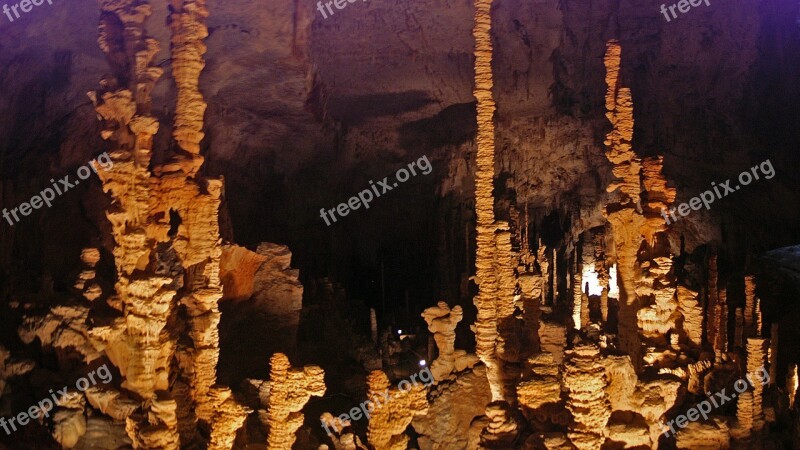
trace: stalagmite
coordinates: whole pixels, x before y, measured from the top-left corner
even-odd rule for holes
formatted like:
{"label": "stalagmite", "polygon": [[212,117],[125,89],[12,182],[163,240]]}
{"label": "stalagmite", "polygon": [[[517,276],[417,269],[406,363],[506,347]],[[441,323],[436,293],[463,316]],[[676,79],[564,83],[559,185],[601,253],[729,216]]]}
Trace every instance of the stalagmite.
{"label": "stalagmite", "polygon": [[463,316],[462,308],[458,305],[451,309],[445,301],[440,301],[436,307],[429,307],[421,314],[428,326],[428,330],[432,333],[439,352],[438,358],[433,361],[430,365],[430,369],[434,379],[435,384],[445,379],[453,370],[455,366],[455,329],[458,323],[462,320]]}
{"label": "stalagmite", "polygon": [[744,320],[744,338],[757,337],[755,323],[756,319],[755,314],[755,306],[756,300],[755,293],[756,285],[754,276],[744,276],[745,288],[745,297]]}
{"label": "stalagmite", "polygon": [[719,311],[717,307],[718,303],[718,289],[717,260],[716,254],[710,254],[708,262],[708,283],[707,287],[708,297],[706,308],[707,320],[706,318],[707,328],[706,326],[707,335],[706,333],[707,342],[711,344],[714,349],[717,350],[720,321]]}
{"label": "stalagmite", "polygon": [[494,114],[496,108],[492,92],[493,85],[492,64],[493,53],[491,33],[491,12],[492,0],[475,0],[473,37],[475,42],[475,80],[474,95],[477,100],[477,149],[475,179],[476,241],[476,273],[475,277],[479,290],[474,302],[477,309],[477,315],[474,327],[476,338],[476,354],[487,367],[487,374],[494,401],[506,398],[502,373],[503,368],[497,354],[498,324],[501,319],[498,306],[501,301],[498,289],[498,276],[495,265],[496,253],[496,234],[498,227],[495,222],[493,185],[495,152],[494,135]]}
{"label": "stalagmite", "polygon": [[768,356],[769,370],[770,381],[768,384],[776,383],[777,378],[778,356],[779,328],[779,324],[774,322],[771,326],[770,340],[770,344]]}
{"label": "stalagmite", "polygon": [[572,319],[574,329],[579,330],[587,324],[582,323],[583,282],[582,275],[583,266],[581,261],[580,252],[576,251],[574,254],[575,263],[573,268],[572,279]]}
{"label": "stalagmite", "polygon": [[399,383],[398,388],[390,388],[390,383],[385,373],[379,370],[375,370],[370,373],[367,379],[368,387],[367,397],[374,402],[380,403],[372,413],[368,424],[367,437],[369,444],[376,450],[406,450],[409,438],[404,433],[414,416],[427,414],[428,406],[425,385],[419,384],[412,385],[406,380],[404,381],[410,385],[408,389],[399,387],[404,382]]}
{"label": "stalagmite", "polygon": [[735,325],[734,340],[733,344],[734,348],[744,348],[744,316],[742,308],[735,308]]}
{"label": "stalagmite", "polygon": [[763,391],[766,380],[760,380],[766,370],[768,345],[768,340],[763,338],[747,338],[747,374],[749,374],[749,380],[753,386],[752,393],[752,430],[759,433],[763,428],[765,423],[763,411]]}
{"label": "stalagmite", "polygon": [[677,298],[679,306],[678,310],[683,317],[682,328],[683,332],[690,343],[694,346],[699,348],[702,344],[703,332],[703,311],[698,302],[698,293],[684,286],[677,286]]}
{"label": "stalagmite", "polygon": [[480,438],[480,449],[500,449],[513,448],[513,444],[516,439],[519,432],[519,425],[514,418],[514,414],[510,406],[504,402],[493,402],[486,406],[486,415],[489,419],[489,423],[482,432]]}
{"label": "stalagmite", "polygon": [[204,41],[209,34],[204,21],[208,15],[206,0],[171,0],[172,10],[169,20],[172,39],[171,45],[172,65],[172,72],[177,88],[177,97],[173,132],[173,136],[179,147],[190,155],[179,155],[189,157],[189,163],[181,166],[188,175],[193,176],[202,164],[204,159],[200,156],[200,142],[203,138],[203,118],[207,106],[199,89],[199,77],[205,65],[203,56],[207,50]]}
{"label": "stalagmite", "polygon": [[541,297],[540,305],[544,305],[547,304],[549,288],[550,264],[547,255],[546,249],[540,239],[538,243],[537,256],[537,262],[540,268],[540,273],[542,278]]}
{"label": "stalagmite", "polygon": [[523,273],[518,276],[518,281],[521,293],[524,327],[523,332],[525,341],[523,347],[527,349],[529,354],[537,353],[541,349],[539,334],[539,328],[541,313],[542,297],[542,291],[544,282],[544,278],[540,275],[529,273]]}
{"label": "stalagmite", "polygon": [[[120,64],[119,54],[126,54],[134,69],[131,86],[117,86],[128,77],[103,80],[103,91],[90,94],[104,126],[103,137],[112,142],[112,167],[98,172],[105,191],[112,194],[112,206],[107,213],[117,245],[113,251],[117,268],[116,295],[108,302],[123,312],[124,317],[108,326],[95,327],[90,333],[103,344],[106,353],[125,378],[123,386],[147,400],[153,398],[154,392],[172,390],[178,402],[163,395],[147,416],[137,415],[146,425],[128,422],[128,430],[138,432],[157,424],[158,413],[165,414],[161,428],[170,432],[173,411],[178,419],[182,442],[188,445],[195,438],[197,418],[209,424],[219,408],[209,396],[211,388],[216,382],[216,368],[219,357],[219,301],[223,294],[219,275],[221,252],[218,217],[222,188],[221,180],[193,178],[203,161],[199,154],[205,104],[199,90],[199,76],[203,66],[204,40],[208,34],[204,21],[208,14],[203,0],[174,1],[171,6],[170,25],[172,37],[172,73],[178,88],[174,136],[179,146],[192,156],[178,155],[179,162],[154,167],[155,178],[148,170],[152,151],[152,141],[159,124],[151,114],[150,93],[162,70],[152,64],[152,58],[158,50],[158,43],[145,35],[143,23],[151,11],[146,2],[101,1],[102,10],[100,46],[109,56],[112,64]],[[185,307],[189,338],[177,345],[175,333],[164,328],[179,304]],[[151,442],[174,442],[174,437],[131,437],[135,445]],[[177,354],[179,374],[170,386],[171,359]],[[125,35],[125,42],[115,40],[118,35]],[[121,75],[125,66],[113,67]],[[229,410],[238,410],[226,400]],[[215,424],[230,429],[230,424]]]}
{"label": "stalagmite", "polygon": [[798,374],[798,364],[791,364],[788,371],[786,379],[786,390],[788,397],[789,405],[789,409],[793,411],[797,395],[798,388],[800,385],[800,377]]}
{"label": "stalagmite", "polygon": [[567,350],[565,359],[564,386],[567,392],[567,409],[573,414],[573,421],[569,426],[568,436],[574,446],[581,450],[591,450],[600,448],[604,440],[602,433],[611,415],[611,407],[605,391],[608,384],[602,359],[597,348],[592,345],[580,345],[571,350]]}
{"label": "stalagmite", "polygon": [[637,325],[637,314],[640,302],[635,292],[636,282],[635,277],[638,251],[643,239],[641,232],[645,219],[641,212],[640,200],[641,186],[640,182],[641,162],[630,146],[633,138],[633,106],[630,88],[622,87],[619,79],[620,75],[621,45],[615,40],[610,40],[607,45],[604,61],[606,72],[606,116],[611,123],[613,128],[605,138],[606,156],[613,165],[612,171],[617,180],[607,187],[608,192],[620,191],[621,203],[607,206],[606,215],[610,223],[617,257],[617,277],[620,282],[618,334],[621,350],[630,355],[635,367],[640,367],[641,347]]}
{"label": "stalagmite", "polygon": [[717,342],[715,345],[715,350],[719,353],[724,353],[728,351],[728,316],[727,289],[724,288],[719,290],[718,295],[718,302],[716,306],[715,317],[715,322],[717,326]]}
{"label": "stalagmite", "polygon": [[229,388],[217,385],[218,386],[212,386],[208,394],[210,403],[214,406],[213,418],[211,425],[211,433],[207,450],[232,450],[237,431],[243,426],[247,416],[253,411],[248,408],[241,405],[232,397],[232,392]]}
{"label": "stalagmite", "polygon": [[303,425],[304,415],[300,412],[311,397],[324,395],[326,388],[324,381],[324,371],[317,366],[306,366],[301,369],[292,368],[287,356],[277,352],[270,358],[270,384],[268,418],[269,432],[267,446],[268,450],[282,450],[291,448],[296,438],[295,433]]}

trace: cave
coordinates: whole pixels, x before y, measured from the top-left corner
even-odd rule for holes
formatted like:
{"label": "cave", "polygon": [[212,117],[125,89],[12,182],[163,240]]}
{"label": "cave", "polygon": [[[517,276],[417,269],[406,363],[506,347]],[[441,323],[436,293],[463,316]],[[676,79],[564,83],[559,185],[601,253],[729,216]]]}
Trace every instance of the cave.
{"label": "cave", "polygon": [[674,3],[501,0],[225,0],[6,0],[0,14],[0,450],[292,450],[445,450],[800,449],[800,151],[800,3],[793,0],[680,0]]}

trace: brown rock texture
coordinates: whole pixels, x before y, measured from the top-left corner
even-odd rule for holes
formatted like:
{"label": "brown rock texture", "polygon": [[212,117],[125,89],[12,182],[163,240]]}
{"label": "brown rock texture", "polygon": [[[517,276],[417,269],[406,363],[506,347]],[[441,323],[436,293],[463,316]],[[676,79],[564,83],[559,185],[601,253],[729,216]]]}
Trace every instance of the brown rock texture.
{"label": "brown rock texture", "polygon": [[[204,20],[209,16],[205,0],[171,0],[172,12],[169,18],[171,33],[172,72],[177,88],[177,97],[173,132],[173,136],[180,148],[195,157],[199,157],[200,149],[200,142],[203,138],[203,118],[207,106],[199,89],[199,77],[205,65],[203,56],[206,51],[205,39],[209,34]],[[202,163],[201,159],[193,168],[192,176]]]}
{"label": "brown rock texture", "polygon": [[458,305],[451,309],[445,301],[439,301],[436,307],[428,308],[421,314],[428,326],[428,330],[432,333],[440,355],[430,365],[430,369],[434,379],[434,383],[438,383],[450,374],[455,367],[455,329],[458,323],[462,320],[463,316],[462,308]]}
{"label": "brown rock texture", "polygon": [[587,450],[600,448],[605,439],[603,432],[611,415],[611,405],[605,391],[608,385],[604,364],[597,348],[592,345],[580,345],[566,352],[563,381],[567,396],[566,408],[572,413],[573,419],[568,428],[568,436],[575,448]]}
{"label": "brown rock texture", "polygon": [[426,396],[426,389],[424,385],[418,383],[405,391],[395,388],[390,388],[389,379],[382,370],[373,370],[367,378],[368,387],[367,394],[368,399],[384,399],[388,392],[389,401],[382,401],[371,414],[368,426],[367,435],[368,443],[376,450],[403,450],[407,448],[408,438],[404,432],[415,416],[427,415],[429,405]]}
{"label": "brown rock texture", "polygon": [[418,440],[421,450],[445,450],[461,448],[466,448],[470,426],[474,418],[482,415],[485,411],[485,405],[491,401],[491,396],[486,375],[486,369],[484,365],[479,365],[464,372],[454,379],[444,381],[431,388],[430,397],[430,403],[427,414],[415,416],[411,424],[420,436]]}
{"label": "brown rock texture", "polygon": [[280,353],[275,353],[270,360],[270,384],[268,418],[269,432],[267,446],[269,450],[281,450],[291,448],[296,438],[295,433],[303,424],[304,416],[300,411],[312,396],[323,396],[326,390],[323,370],[317,366],[306,366],[301,369],[292,368],[288,358]]}
{"label": "brown rock texture", "polygon": [[698,293],[684,286],[678,286],[677,289],[678,310],[683,318],[681,326],[682,331],[687,341],[693,346],[698,348],[702,345],[703,331],[703,311],[698,301]]}
{"label": "brown rock texture", "polygon": [[641,162],[631,148],[631,142],[633,138],[633,107],[630,89],[620,85],[619,74],[621,55],[621,47],[617,41],[612,40],[607,43],[605,58],[607,92],[606,97],[606,116],[614,128],[608,134],[605,141],[607,158],[614,165],[612,171],[617,181],[608,186],[607,191],[612,192],[619,190],[621,197],[620,204],[608,205],[606,215],[611,226],[617,258],[617,276],[620,286],[618,335],[621,349],[632,357],[635,367],[639,367],[641,351],[636,316],[639,309],[639,300],[635,293],[637,252],[642,242],[641,230],[645,220],[640,211],[640,198],[641,186],[640,182]]}

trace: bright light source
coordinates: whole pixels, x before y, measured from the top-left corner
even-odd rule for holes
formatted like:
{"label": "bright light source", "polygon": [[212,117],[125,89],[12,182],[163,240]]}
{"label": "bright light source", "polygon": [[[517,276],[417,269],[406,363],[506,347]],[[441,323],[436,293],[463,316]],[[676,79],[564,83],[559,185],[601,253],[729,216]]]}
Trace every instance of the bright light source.
{"label": "bright light source", "polygon": [[419,365],[420,367],[424,367],[426,366],[426,362],[424,359],[419,361]]}
{"label": "bright light source", "polygon": [[402,330],[398,330],[397,333],[399,335],[403,334],[402,333]]}

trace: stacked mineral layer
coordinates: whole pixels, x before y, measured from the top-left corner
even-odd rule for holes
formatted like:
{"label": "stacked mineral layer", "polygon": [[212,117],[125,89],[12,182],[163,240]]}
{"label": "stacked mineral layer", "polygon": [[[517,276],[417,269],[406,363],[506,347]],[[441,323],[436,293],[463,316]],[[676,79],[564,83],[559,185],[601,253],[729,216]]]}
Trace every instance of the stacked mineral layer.
{"label": "stacked mineral layer", "polygon": [[602,359],[597,348],[592,345],[580,345],[571,350],[567,351],[565,361],[564,386],[567,392],[567,409],[573,414],[573,419],[568,428],[568,436],[573,445],[580,450],[587,450],[600,448],[605,439],[603,432],[611,415],[611,406],[606,395],[607,379]]}
{"label": "stacked mineral layer", "polygon": [[282,450],[291,448],[296,438],[295,432],[303,425],[304,416],[300,411],[312,396],[321,396],[325,394],[324,372],[319,366],[306,366],[301,369],[292,368],[287,356],[277,352],[270,358],[270,384],[268,418],[269,433],[266,447],[270,450]]}
{"label": "stacked mineral layer", "polygon": [[405,390],[390,387],[389,379],[382,370],[374,370],[367,377],[368,388],[367,398],[381,403],[372,413],[368,424],[367,437],[369,444],[376,450],[406,450],[409,439],[405,434],[406,429],[414,417],[427,414],[429,405],[426,396],[426,389],[423,384],[418,383]]}
{"label": "stacked mineral layer", "polygon": [[214,415],[211,422],[211,432],[207,450],[229,450],[233,448],[237,432],[242,426],[251,410],[241,405],[233,398],[231,390],[228,387],[218,386],[212,386],[208,394],[208,402],[214,406]]}
{"label": "stacked mineral layer", "polygon": [[449,375],[455,367],[455,329],[458,323],[462,320],[463,316],[462,308],[458,305],[451,309],[445,301],[439,301],[436,307],[427,308],[422,315],[428,326],[428,330],[432,333],[439,353],[437,358],[430,364],[430,368],[435,384]]}
{"label": "stacked mineral layer", "polygon": [[[91,334],[105,345],[104,351],[125,377],[122,386],[146,400],[150,410],[128,418],[128,428],[135,446],[150,448],[178,446],[178,436],[173,434],[179,425],[182,442],[187,443],[195,439],[197,417],[210,424],[217,405],[209,397],[210,387],[216,383],[216,367],[219,356],[218,303],[223,293],[219,277],[220,245],[218,214],[222,184],[220,180],[193,178],[203,158],[191,160],[189,164],[155,167],[156,178],[149,171],[153,136],[158,129],[158,122],[150,113],[150,93],[162,70],[151,63],[158,48],[157,41],[146,36],[143,23],[150,13],[150,6],[140,1],[103,1],[100,44],[113,66],[126,58],[133,72],[125,74],[125,65],[115,66],[119,78],[103,80],[103,90],[91,95],[104,126],[103,137],[112,142],[112,168],[98,172],[105,191],[112,195],[112,205],[107,213],[116,244],[113,252],[117,269],[116,295],[108,302],[122,311],[123,316],[110,325],[94,328]],[[205,105],[198,89],[199,73],[202,68],[203,39],[208,35],[203,20],[207,15],[203,2],[174,3],[171,17],[173,72],[179,91],[176,115],[176,138],[183,149],[198,151]],[[177,297],[188,313],[189,339],[178,347],[175,331],[165,330],[167,320],[176,313]],[[173,385],[169,384],[173,355],[178,362],[179,373]],[[116,41],[116,36],[124,36],[124,42]],[[168,391],[181,401],[176,402]]]}
{"label": "stacked mineral layer", "polygon": [[646,218],[640,213],[640,201],[641,185],[640,180],[641,162],[632,149],[633,127],[633,106],[630,88],[620,86],[620,73],[621,47],[617,41],[612,40],[607,43],[605,58],[607,92],[606,97],[606,116],[613,127],[606,137],[606,156],[613,165],[613,175],[619,180],[608,186],[607,191],[612,192],[619,190],[620,203],[607,206],[606,215],[610,223],[617,257],[617,275],[620,285],[618,324],[618,333],[620,348],[631,357],[635,367],[639,367],[641,347],[637,326],[637,313],[639,309],[639,300],[635,293],[637,252],[642,242],[641,230]]}
{"label": "stacked mineral layer", "polygon": [[511,251],[511,235],[508,224],[495,222],[493,192],[495,148],[494,123],[495,102],[492,95],[493,79],[492,71],[491,0],[476,0],[473,34],[475,42],[475,84],[474,95],[477,100],[477,149],[475,177],[476,241],[476,280],[479,290],[474,302],[478,311],[474,327],[476,336],[476,354],[486,366],[493,400],[504,400],[515,403],[514,387],[519,375],[520,352],[518,334],[519,325],[514,317],[514,294],[516,286],[514,257]]}
{"label": "stacked mineral layer", "polygon": [[177,95],[173,136],[179,147],[190,154],[190,158],[197,161],[190,165],[189,173],[194,175],[204,160],[200,155],[200,142],[205,135],[202,131],[204,114],[207,106],[199,89],[199,78],[205,64],[203,57],[206,51],[204,40],[209,35],[204,21],[208,15],[205,0],[171,0],[172,12],[169,23],[172,33],[171,51],[172,55],[172,71],[177,87]]}
{"label": "stacked mineral layer", "polygon": [[113,251],[117,270],[116,297],[123,316],[107,327],[94,328],[94,335],[106,345],[105,351],[110,360],[118,367],[124,379],[122,386],[146,400],[142,411],[128,417],[126,428],[135,448],[176,448],[180,445],[177,430],[176,402],[163,393],[169,389],[170,364],[175,351],[176,341],[164,327],[176,306],[174,299],[179,285],[170,273],[156,272],[150,263],[156,259],[157,236],[166,235],[169,229],[168,216],[159,220],[151,214],[151,202],[158,188],[151,178],[148,168],[152,152],[152,141],[159,124],[151,114],[151,90],[163,71],[151,62],[159,47],[157,41],[147,36],[143,23],[151,13],[149,4],[137,1],[108,1],[101,1],[100,47],[106,54],[118,78],[108,78],[102,81],[103,91],[90,94],[103,125],[102,137],[112,142],[111,158],[114,164],[108,171],[98,171],[104,190],[112,194],[112,204],[107,213],[116,245]]}

